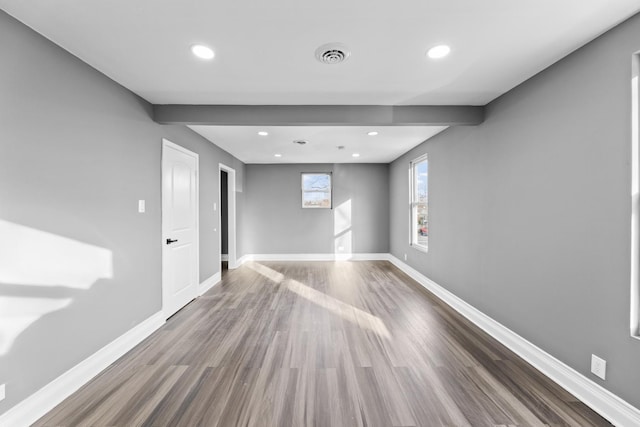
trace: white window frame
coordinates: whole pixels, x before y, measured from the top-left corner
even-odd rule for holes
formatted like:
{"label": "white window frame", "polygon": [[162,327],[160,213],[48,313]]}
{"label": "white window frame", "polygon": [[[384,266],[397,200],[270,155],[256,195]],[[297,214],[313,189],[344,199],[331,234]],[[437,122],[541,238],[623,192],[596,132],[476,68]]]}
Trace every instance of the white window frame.
{"label": "white window frame", "polygon": [[[409,199],[410,205],[410,245],[414,248],[421,251],[426,252],[428,251],[428,233],[427,236],[427,243],[425,244],[418,243],[417,210],[419,203],[417,199],[417,190],[416,186],[417,178],[416,173],[417,169],[416,166],[421,163],[426,161],[428,166],[428,154],[424,154],[410,162],[409,174],[410,180],[410,195]],[[428,203],[428,181],[427,183],[427,205]]]}
{"label": "white window frame", "polygon": [[[332,209],[333,205],[333,198],[332,200],[333,193],[332,189],[333,185],[332,172],[301,172],[301,196],[302,202],[301,207],[304,209]],[[321,206],[305,205],[305,193],[313,193],[317,191],[305,190],[304,181],[305,175],[327,175],[329,182],[329,196],[328,200],[329,204],[328,206]],[[317,193],[326,193],[320,191]]]}
{"label": "white window frame", "polygon": [[630,290],[630,332],[632,337],[640,340],[640,51],[632,56],[631,107],[631,209],[631,248],[630,252],[631,258],[630,278],[631,283]]}

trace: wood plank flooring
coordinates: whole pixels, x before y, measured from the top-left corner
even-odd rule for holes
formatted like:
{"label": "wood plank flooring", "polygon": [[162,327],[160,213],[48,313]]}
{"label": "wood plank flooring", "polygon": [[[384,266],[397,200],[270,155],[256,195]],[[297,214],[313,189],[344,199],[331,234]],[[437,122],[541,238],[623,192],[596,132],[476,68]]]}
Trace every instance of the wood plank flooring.
{"label": "wood plank flooring", "polygon": [[602,418],[438,300],[387,261],[364,262],[253,262],[225,273],[222,283],[178,312],[164,326],[37,422],[35,426],[462,426],[594,426],[610,425]]}

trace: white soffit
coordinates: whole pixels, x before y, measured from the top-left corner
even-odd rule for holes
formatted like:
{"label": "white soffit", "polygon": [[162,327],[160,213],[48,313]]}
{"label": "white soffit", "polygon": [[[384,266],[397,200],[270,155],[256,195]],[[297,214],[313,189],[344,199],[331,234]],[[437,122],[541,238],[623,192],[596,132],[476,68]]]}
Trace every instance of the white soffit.
{"label": "white soffit", "polygon": [[[359,126],[188,126],[193,130],[245,163],[388,163],[428,139],[447,128],[446,126],[387,126],[383,127]],[[295,144],[294,140],[304,140],[308,143],[304,145]],[[379,135],[373,136],[367,135],[372,131],[377,131]],[[267,136],[258,135],[260,131],[268,132]],[[355,152],[359,157],[352,157]],[[337,146],[345,146],[338,150]],[[281,153],[281,157],[274,156]]]}

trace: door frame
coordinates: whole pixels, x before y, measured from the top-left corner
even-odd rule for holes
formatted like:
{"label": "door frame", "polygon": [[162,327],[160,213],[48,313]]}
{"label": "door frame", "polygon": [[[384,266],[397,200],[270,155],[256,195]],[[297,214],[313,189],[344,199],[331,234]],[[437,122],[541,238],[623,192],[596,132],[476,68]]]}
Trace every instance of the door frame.
{"label": "door frame", "polygon": [[166,277],[165,260],[165,248],[166,230],[164,206],[164,195],[163,182],[165,171],[165,151],[167,147],[174,149],[195,158],[195,172],[196,176],[195,189],[195,246],[196,257],[195,270],[195,275],[197,282],[196,288],[199,289],[200,283],[200,244],[199,232],[200,228],[199,221],[199,155],[181,146],[176,144],[163,137],[162,142],[161,171],[161,178],[160,182],[161,192],[161,238],[160,242],[161,246],[162,266],[162,310],[166,319],[176,313],[167,313],[168,278]]}
{"label": "door frame", "polygon": [[[219,169],[218,178],[220,183],[220,173],[223,171],[227,173],[227,219],[228,217],[227,226],[228,234],[227,238],[228,248],[228,269],[234,269],[238,267],[236,237],[236,170],[219,162]],[[221,211],[218,216],[219,242],[219,266],[222,262],[222,236]],[[221,206],[221,197],[222,193],[219,185],[218,194],[218,206]]]}

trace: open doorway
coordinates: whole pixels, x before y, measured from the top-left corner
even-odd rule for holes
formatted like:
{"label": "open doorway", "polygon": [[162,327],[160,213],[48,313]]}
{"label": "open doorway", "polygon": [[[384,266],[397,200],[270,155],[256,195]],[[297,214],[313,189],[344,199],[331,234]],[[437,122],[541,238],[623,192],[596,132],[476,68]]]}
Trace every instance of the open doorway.
{"label": "open doorway", "polygon": [[236,179],[235,170],[223,164],[219,164],[219,179],[220,185],[219,196],[220,216],[219,214],[220,244],[220,259],[221,273],[224,277],[228,269],[233,269],[237,268],[236,248],[236,199],[235,195],[236,185]]}
{"label": "open doorway", "polygon": [[228,173],[224,170],[220,170],[220,208],[221,252],[221,273],[223,277],[227,273],[228,267],[229,254],[228,249]]}

